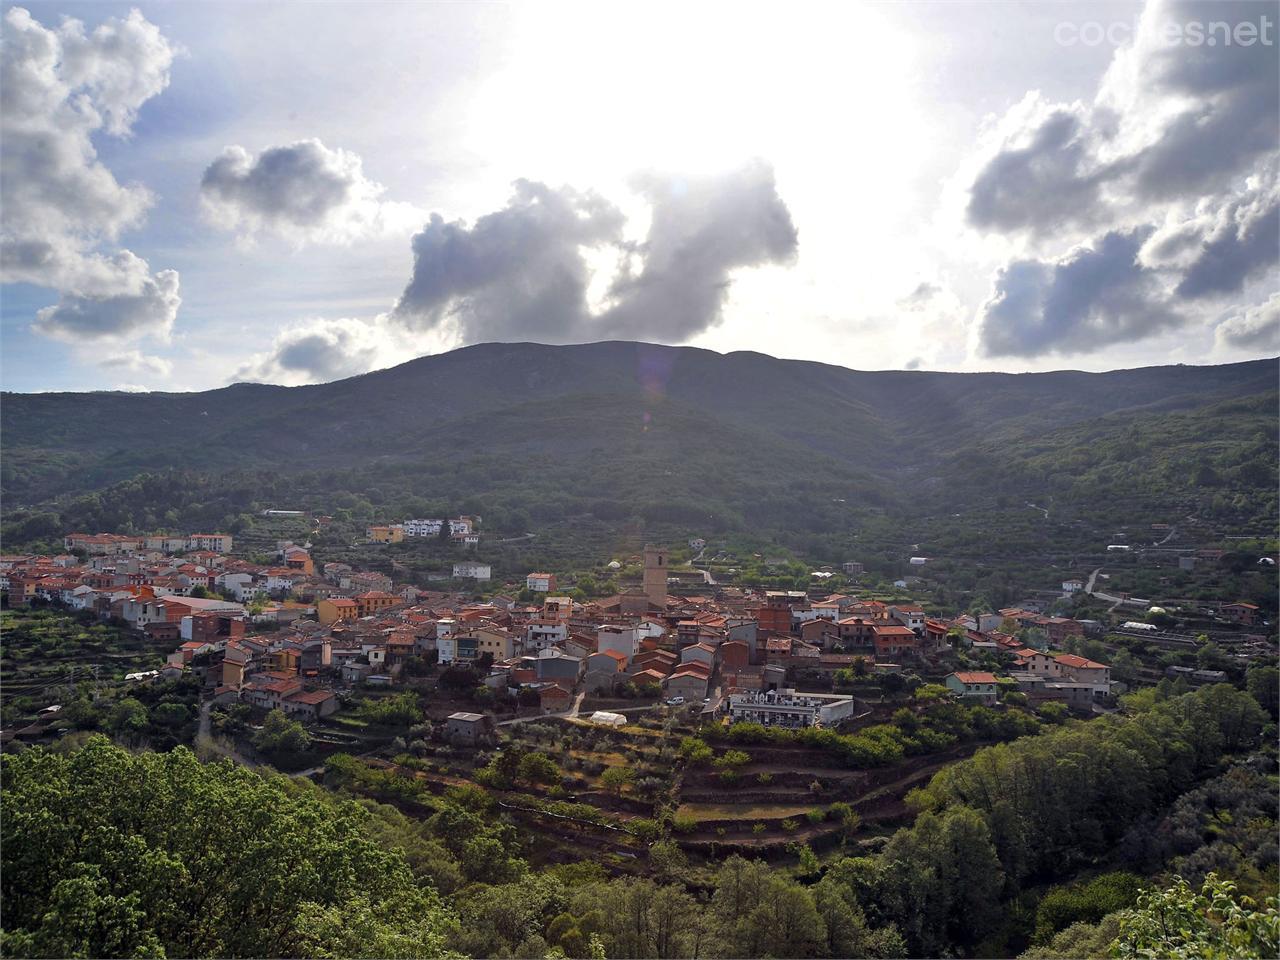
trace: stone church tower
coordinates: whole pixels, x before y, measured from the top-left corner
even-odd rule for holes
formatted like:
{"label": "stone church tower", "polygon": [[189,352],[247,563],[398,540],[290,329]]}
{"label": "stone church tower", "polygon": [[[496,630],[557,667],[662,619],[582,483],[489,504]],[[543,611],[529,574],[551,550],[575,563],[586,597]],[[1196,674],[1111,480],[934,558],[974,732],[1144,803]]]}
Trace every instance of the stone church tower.
{"label": "stone church tower", "polygon": [[651,544],[647,544],[643,551],[644,568],[643,573],[643,589],[651,603],[656,604],[661,610],[665,610],[667,602],[667,589],[668,559],[665,551]]}

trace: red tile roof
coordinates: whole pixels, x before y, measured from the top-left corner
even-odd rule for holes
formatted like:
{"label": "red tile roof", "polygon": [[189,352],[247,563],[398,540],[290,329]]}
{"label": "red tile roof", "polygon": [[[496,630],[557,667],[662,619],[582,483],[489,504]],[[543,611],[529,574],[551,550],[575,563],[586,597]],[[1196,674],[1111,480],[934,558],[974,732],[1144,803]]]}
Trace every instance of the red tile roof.
{"label": "red tile roof", "polygon": [[1063,654],[1054,658],[1059,663],[1069,667],[1087,669],[1106,669],[1107,665],[1100,663],[1072,654]]}
{"label": "red tile roof", "polygon": [[292,702],[313,705],[318,705],[326,702],[336,696],[331,691],[323,690],[315,690],[296,693],[286,698]]}

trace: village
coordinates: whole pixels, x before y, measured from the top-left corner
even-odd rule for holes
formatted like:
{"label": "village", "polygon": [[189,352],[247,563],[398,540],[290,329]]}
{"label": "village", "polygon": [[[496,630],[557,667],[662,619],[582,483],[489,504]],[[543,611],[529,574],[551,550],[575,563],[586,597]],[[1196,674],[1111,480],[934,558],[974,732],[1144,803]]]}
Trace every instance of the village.
{"label": "village", "polygon": [[[1032,703],[1055,701],[1080,714],[1107,710],[1128,686],[1112,676],[1109,664],[1075,653],[1083,639],[1111,630],[1158,639],[1155,625],[1129,620],[1112,625],[1043,614],[1041,602],[984,613],[931,617],[919,603],[808,591],[759,591],[720,586],[714,596],[673,596],[670,561],[664,549],[649,545],[643,550],[641,581],[613,596],[583,602],[559,593],[554,572],[530,571],[521,590],[476,602],[393,582],[389,575],[330,562],[318,569],[305,545],[279,541],[274,566],[232,557],[232,537],[225,534],[135,536],[71,533],[64,538],[65,556],[0,559],[0,586],[15,609],[37,599],[120,622],[158,645],[173,644],[160,675],[196,674],[213,702],[235,701],[312,720],[334,713],[351,689],[399,687],[429,669],[469,668],[498,711],[567,715],[584,699],[638,698],[730,723],[746,719],[769,726],[837,726],[856,711],[856,698],[832,688],[905,672],[942,685],[964,701],[993,705],[1012,692]],[[374,542],[446,535],[465,546],[478,542],[474,517],[416,521],[368,529]],[[1257,620],[1257,606],[1235,601],[1220,605],[1220,615],[1245,625]],[[1200,684],[1224,679],[1222,672],[1173,667],[1170,673]],[[489,579],[489,566],[464,560],[453,565],[456,578]],[[1060,585],[1068,598],[1087,587],[1075,578]]]}
{"label": "village", "polygon": [[[602,854],[612,871],[626,873],[658,821],[693,855],[733,849],[793,859],[800,843],[819,849],[883,833],[911,817],[905,795],[940,769],[990,743],[1026,735],[1049,725],[1116,712],[1122,695],[1156,682],[1189,688],[1221,682],[1274,649],[1255,605],[1225,601],[1213,610],[1216,643],[1233,658],[1226,664],[1204,660],[1205,645],[1140,618],[1133,601],[1101,592],[1105,578],[1069,579],[1005,609],[946,614],[927,599],[908,600],[905,579],[888,595],[869,588],[830,592],[819,574],[809,590],[758,589],[716,582],[657,544],[599,565],[619,582],[616,595],[586,597],[546,569],[490,583],[490,565],[466,558],[478,539],[478,517],[370,526],[366,542],[448,537],[454,562],[451,590],[431,590],[341,562],[316,562],[307,543],[278,540],[272,557],[246,553],[225,533],[156,536],[67,533],[62,555],[0,557],[0,582],[11,616],[42,610],[108,625],[133,639],[132,665],[154,656],[151,669],[118,667],[104,705],[153,695],[152,718],[176,711],[185,726],[163,732],[249,766],[264,764],[418,810],[426,796],[476,784],[496,797],[508,813],[544,838],[547,863]],[[10,715],[0,741],[8,751],[84,729],[86,680],[99,699],[102,658],[87,671],[54,659],[8,681],[17,696],[33,691],[50,701],[33,715]],[[1057,614],[1092,590],[1105,620]],[[122,725],[99,706],[96,720],[127,740],[157,726]],[[515,773],[527,756],[543,758],[538,776]],[[862,564],[848,561],[841,583],[858,582]],[[1133,658],[1141,650],[1159,652],[1161,660]],[[699,557],[707,544],[696,538],[688,546]]]}

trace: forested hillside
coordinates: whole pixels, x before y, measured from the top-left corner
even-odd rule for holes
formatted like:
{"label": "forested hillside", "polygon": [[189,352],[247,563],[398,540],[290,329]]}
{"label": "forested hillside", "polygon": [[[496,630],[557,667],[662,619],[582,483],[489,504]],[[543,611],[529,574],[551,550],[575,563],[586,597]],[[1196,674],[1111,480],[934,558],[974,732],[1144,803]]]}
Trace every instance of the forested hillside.
{"label": "forested hillside", "polygon": [[510,535],[586,518],[601,529],[584,535],[597,546],[625,526],[636,538],[655,526],[661,535],[747,535],[826,560],[858,546],[851,536],[886,515],[908,522],[929,515],[990,511],[1016,525],[1027,500],[1052,502],[1102,528],[1190,512],[1272,533],[1276,511],[1276,360],[1211,367],[1157,367],[1109,373],[991,374],[868,372],[756,355],[616,342],[559,347],[525,344],[483,344],[331,384],[292,388],[245,384],[194,394],[7,394],[3,401],[5,537],[11,546],[43,543],[67,530],[215,526],[235,532],[243,517],[269,507],[292,507],[365,521],[464,508],[485,515],[488,530]]}
{"label": "forested hillside", "polygon": [[[1028,959],[1092,955],[1273,957],[1278,944],[1274,725],[1250,694],[1221,685],[1170,698],[1155,687],[1126,701],[1123,716],[1069,724],[988,749],[946,768],[910,800],[919,813],[911,825],[822,861],[801,843],[793,866],[773,866],[738,855],[704,861],[688,858],[671,838],[672,816],[648,822],[645,876],[609,876],[593,861],[534,867],[537,839],[474,785],[433,794],[418,781],[336,754],[326,766],[325,787],[221,763],[202,766],[189,751],[132,754],[98,737],[3,757],[3,836],[4,954],[12,956],[186,956],[791,957],[1008,956],[1033,944]],[[1195,897],[1203,882],[1214,909]]]}

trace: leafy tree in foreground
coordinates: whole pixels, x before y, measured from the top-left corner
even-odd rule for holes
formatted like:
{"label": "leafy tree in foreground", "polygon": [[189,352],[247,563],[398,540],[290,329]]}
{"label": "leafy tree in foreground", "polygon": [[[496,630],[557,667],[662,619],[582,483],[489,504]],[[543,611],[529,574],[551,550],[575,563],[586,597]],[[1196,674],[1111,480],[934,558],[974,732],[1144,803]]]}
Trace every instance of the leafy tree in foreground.
{"label": "leafy tree in foreground", "polygon": [[1280,911],[1274,903],[1262,909],[1249,897],[1237,897],[1234,883],[1210,874],[1198,894],[1179,876],[1173,887],[1142,894],[1136,907],[1119,914],[1120,933],[1111,948],[1111,956],[1123,958],[1193,958],[1197,960],[1234,960],[1238,958],[1273,958],[1280,955]]}
{"label": "leafy tree in foreground", "polygon": [[334,801],[314,787],[256,773],[226,762],[203,766],[188,749],[134,755],[94,736],[81,751],[66,756],[39,749],[3,758],[3,790],[0,797],[4,954],[16,956],[363,956],[440,957],[452,918],[430,888],[419,887],[401,853],[384,849],[366,835],[368,812],[354,803]]}

